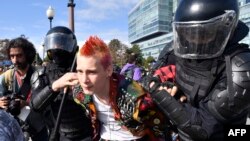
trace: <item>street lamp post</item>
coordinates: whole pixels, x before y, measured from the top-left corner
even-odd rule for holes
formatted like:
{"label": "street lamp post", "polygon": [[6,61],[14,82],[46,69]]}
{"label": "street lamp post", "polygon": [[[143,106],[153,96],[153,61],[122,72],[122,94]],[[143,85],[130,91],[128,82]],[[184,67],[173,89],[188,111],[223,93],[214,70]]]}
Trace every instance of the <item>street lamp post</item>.
{"label": "street lamp post", "polygon": [[50,5],[46,12],[46,14],[50,22],[50,30],[52,27],[52,21],[55,15],[55,11],[54,10]]}
{"label": "street lamp post", "polygon": [[75,5],[74,0],[69,0],[68,6],[69,8],[69,26],[72,31],[73,33],[74,31],[74,9]]}
{"label": "street lamp post", "polygon": [[45,48],[44,41],[42,41],[41,46],[42,46],[43,58],[42,57],[43,61],[45,57]]}

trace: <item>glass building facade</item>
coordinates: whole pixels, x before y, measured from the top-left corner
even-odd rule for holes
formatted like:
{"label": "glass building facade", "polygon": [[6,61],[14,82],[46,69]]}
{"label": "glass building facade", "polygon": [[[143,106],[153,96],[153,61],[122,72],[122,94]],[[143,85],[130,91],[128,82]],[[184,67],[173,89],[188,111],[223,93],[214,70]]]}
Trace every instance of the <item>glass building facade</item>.
{"label": "glass building facade", "polygon": [[128,20],[129,30],[128,28],[129,38],[129,42],[132,44],[137,44],[139,45],[142,52],[144,58],[151,56],[157,59],[161,50],[165,47],[167,43],[172,41],[172,25],[171,25],[175,9],[176,9],[178,0],[141,0],[129,13]]}
{"label": "glass building facade", "polygon": [[173,0],[142,0],[129,12],[128,21],[128,30],[129,42],[133,44],[136,43],[147,40],[151,38],[154,38],[161,35],[171,32],[172,27],[171,26],[171,21],[173,14],[172,15],[173,7]]}
{"label": "glass building facade", "polygon": [[153,58],[157,59],[162,49],[163,49],[167,44],[169,48],[171,46],[169,46],[173,39],[173,36],[171,31],[170,33],[154,38],[151,39],[143,42],[138,43],[138,46],[139,44],[141,50],[142,50],[143,57],[146,58],[150,56],[155,57]]}
{"label": "glass building facade", "polygon": [[[250,3],[244,3],[241,7],[240,5],[240,10],[239,19],[245,23],[249,28],[250,26]],[[240,42],[245,43],[249,45],[250,45],[250,36],[248,32],[248,35]]]}
{"label": "glass building facade", "polygon": [[242,6],[250,2],[250,0],[238,0],[239,6]]}

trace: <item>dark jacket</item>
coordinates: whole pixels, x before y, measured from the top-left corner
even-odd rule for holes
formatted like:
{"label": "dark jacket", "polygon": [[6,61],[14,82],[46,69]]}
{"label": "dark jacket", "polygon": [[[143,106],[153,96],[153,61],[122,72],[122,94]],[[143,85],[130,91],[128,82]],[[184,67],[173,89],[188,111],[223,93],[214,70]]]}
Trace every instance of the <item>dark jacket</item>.
{"label": "dark jacket", "polygon": [[[47,125],[51,131],[53,131],[61,102],[62,101],[63,91],[59,92],[54,92],[51,88],[52,83],[59,78],[70,69],[68,68],[61,68],[55,64],[51,63],[35,72],[32,77],[32,91],[34,94],[32,95],[31,106],[34,110],[42,113],[46,116]],[[64,140],[61,138],[66,138],[69,140],[80,140],[91,137],[92,130],[91,123],[90,119],[86,115],[85,111],[78,105],[74,102],[70,90],[63,105],[61,113],[60,125],[59,130],[61,140]]]}

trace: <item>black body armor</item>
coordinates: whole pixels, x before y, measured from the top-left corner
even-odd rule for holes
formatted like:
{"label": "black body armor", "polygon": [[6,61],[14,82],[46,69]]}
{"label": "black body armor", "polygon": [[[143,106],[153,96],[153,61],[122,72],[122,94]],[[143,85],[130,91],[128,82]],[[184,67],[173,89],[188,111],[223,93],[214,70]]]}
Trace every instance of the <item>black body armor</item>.
{"label": "black body armor", "polygon": [[249,74],[250,69],[249,65],[250,57],[249,58],[250,51],[247,46],[237,43],[248,35],[249,29],[244,23],[239,20],[239,8],[237,0],[204,0],[200,1],[194,0],[184,0],[179,2],[173,21],[174,44],[173,45],[176,62],[176,79],[175,83],[179,92],[187,97],[187,103],[181,103],[164,90],[153,93],[152,97],[157,104],[178,128],[181,139],[186,140],[209,140],[213,141],[218,140],[223,140],[223,128],[227,125],[232,125],[237,124],[244,125],[247,117],[247,110],[249,109],[250,97],[249,93],[250,89]]}
{"label": "black body armor", "polygon": [[178,128],[180,137],[185,140],[223,140],[223,127],[225,124],[236,125],[238,124],[243,125],[246,123],[246,119],[250,105],[250,83],[248,75],[250,71],[250,51],[247,46],[238,45],[233,47],[233,51],[224,55],[229,57],[229,64],[225,56],[220,59],[197,61],[188,65],[184,62],[192,60],[181,60],[177,59],[176,66],[176,83],[178,90],[188,98],[187,103],[181,103],[165,91],[156,91],[151,94],[152,98],[156,103]]}
{"label": "black body armor", "polygon": [[[246,118],[247,112],[250,106],[250,79],[248,74],[250,73],[250,52],[248,49],[248,52],[243,52],[238,54],[231,59],[231,75],[233,76],[226,76],[228,77],[232,77],[230,82],[221,81],[216,85],[212,92],[211,98],[208,104],[209,109],[212,114],[218,119],[223,122],[228,123],[232,123],[232,121],[236,122],[238,124],[245,124],[246,122]],[[230,105],[230,97],[232,100],[232,105]],[[242,115],[241,118],[237,118],[241,116],[238,115]]]}

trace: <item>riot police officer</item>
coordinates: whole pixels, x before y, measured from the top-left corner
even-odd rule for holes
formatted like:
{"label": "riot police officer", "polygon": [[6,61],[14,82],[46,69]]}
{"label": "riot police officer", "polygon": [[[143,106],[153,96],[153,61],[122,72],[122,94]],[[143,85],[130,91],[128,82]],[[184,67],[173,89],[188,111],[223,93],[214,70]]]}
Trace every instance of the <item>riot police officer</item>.
{"label": "riot police officer", "polygon": [[[46,47],[48,57],[51,59],[50,63],[35,72],[32,76],[32,90],[33,94],[31,102],[31,107],[35,110],[43,113],[46,117],[47,125],[52,132],[55,126],[56,120],[59,113],[59,109],[62,98],[66,85],[61,85],[61,83],[65,83],[60,79],[66,72],[69,72],[74,59],[75,54],[77,50],[77,41],[75,36],[73,32],[69,29],[60,25],[49,30],[46,36],[45,41],[45,49]],[[90,119],[85,116],[85,111],[78,105],[74,102],[71,93],[67,97],[61,112],[61,116],[59,130],[59,136],[55,140],[66,141],[74,141],[72,140],[84,141],[91,140],[91,123]],[[69,88],[69,94],[71,91]]]}
{"label": "riot police officer", "polygon": [[[239,9],[237,0],[181,0],[177,9],[173,23],[174,42],[173,46],[174,50],[174,55],[167,57],[171,61],[171,56],[175,58],[176,72],[175,85],[172,90],[178,88],[178,92],[170,95],[164,90],[159,90],[160,85],[154,84],[151,88],[153,99],[178,128],[181,139],[186,140],[223,140],[224,129],[226,125],[243,125],[246,123],[247,111],[250,106],[250,82],[247,74],[250,72],[250,52],[247,45],[237,43],[241,40],[248,34],[249,29],[244,23],[238,20],[239,14]],[[187,98],[187,103],[181,103],[171,96],[178,94],[184,94]],[[167,87],[170,94],[171,87]],[[154,81],[150,77],[149,82]],[[168,64],[168,59],[164,63]]]}

